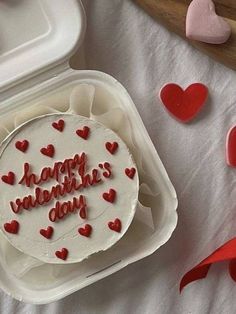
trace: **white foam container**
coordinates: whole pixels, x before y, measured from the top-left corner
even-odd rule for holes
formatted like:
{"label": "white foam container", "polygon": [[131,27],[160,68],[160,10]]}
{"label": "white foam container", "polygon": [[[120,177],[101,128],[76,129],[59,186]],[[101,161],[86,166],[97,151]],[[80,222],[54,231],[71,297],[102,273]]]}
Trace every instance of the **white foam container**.
{"label": "white foam container", "polygon": [[51,284],[40,279],[48,275],[41,270],[25,277],[16,278],[3,263],[0,250],[0,286],[6,293],[19,300],[30,303],[39,304],[45,304],[62,298],[125,267],[129,264],[139,260],[153,253],[162,245],[168,241],[177,224],[177,199],[175,191],[145,128],[133,102],[125,88],[112,77],[102,72],[82,70],[72,70],[69,66],[69,58],[82,43],[85,27],[85,16],[81,2],[74,0],[40,0],[36,1],[28,0],[15,1],[11,0],[1,0],[0,5],[0,28],[3,32],[0,43],[0,109],[1,121],[11,113],[22,108],[27,104],[38,102],[41,98],[66,88],[70,89],[77,84],[84,83],[92,84],[114,96],[121,109],[125,112],[134,131],[137,146],[143,154],[145,171],[151,177],[157,177],[159,194],[157,203],[152,204],[153,219],[156,226],[155,231],[143,241],[136,240],[134,234],[126,243],[138,243],[128,247],[124,245],[122,250],[114,248],[104,257],[103,253],[95,258],[76,266],[70,271],[65,267],[64,273],[60,267],[61,275]]}

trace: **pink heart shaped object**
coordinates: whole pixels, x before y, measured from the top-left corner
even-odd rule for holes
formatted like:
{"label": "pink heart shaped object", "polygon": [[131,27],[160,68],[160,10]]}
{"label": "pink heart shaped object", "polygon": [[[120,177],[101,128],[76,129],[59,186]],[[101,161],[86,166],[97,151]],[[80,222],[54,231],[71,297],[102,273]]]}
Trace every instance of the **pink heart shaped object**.
{"label": "pink heart shaped object", "polygon": [[227,41],[230,36],[231,32],[231,28],[229,24],[221,17],[216,14],[215,10],[215,6],[212,0],[193,0],[189,6],[187,13],[186,22],[186,36],[187,38],[207,43],[216,44],[221,44]]}

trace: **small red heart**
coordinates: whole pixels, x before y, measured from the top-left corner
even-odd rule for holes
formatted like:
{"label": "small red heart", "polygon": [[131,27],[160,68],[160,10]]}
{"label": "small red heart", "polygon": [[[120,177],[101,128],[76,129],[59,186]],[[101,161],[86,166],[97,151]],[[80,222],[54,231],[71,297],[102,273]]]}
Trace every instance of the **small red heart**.
{"label": "small red heart", "polygon": [[110,189],[109,192],[107,192],[103,193],[103,197],[105,201],[106,200],[108,202],[113,203],[115,199],[116,195],[116,191],[114,189]]}
{"label": "small red heart", "polygon": [[207,99],[208,93],[208,88],[204,85],[200,83],[195,83],[191,85],[185,90],[176,84],[171,83],[166,85],[161,89],[160,94],[160,98],[162,102],[168,111],[176,118],[181,121],[185,123],[189,121],[194,118],[203,106]]}
{"label": "small red heart", "polygon": [[53,157],[55,152],[54,146],[51,144],[50,144],[46,147],[41,148],[40,152],[45,155],[49,157]]}
{"label": "small red heart", "polygon": [[1,177],[2,181],[10,185],[14,185],[15,178],[15,174],[14,173],[10,171],[7,175],[4,175]]}
{"label": "small red heart", "polygon": [[15,147],[19,150],[23,152],[27,152],[26,151],[29,145],[29,142],[26,140],[22,140],[24,141],[18,141],[15,143]]}
{"label": "small red heart", "polygon": [[79,228],[78,231],[82,236],[89,237],[92,231],[92,226],[88,224],[86,224],[84,228]]}
{"label": "small red heart", "polygon": [[77,135],[86,140],[88,137],[90,132],[90,128],[86,126],[84,126],[83,129],[78,129],[76,132]]}
{"label": "small red heart", "polygon": [[229,130],[229,131],[227,135],[226,144],[226,160],[228,165],[232,167],[236,167],[236,125]]}
{"label": "small red heart", "polygon": [[13,220],[9,223],[5,223],[4,226],[5,231],[9,233],[16,234],[18,233],[19,227],[19,223],[15,220]]}
{"label": "small red heart", "polygon": [[66,248],[62,248],[61,251],[56,251],[55,254],[59,259],[66,260],[68,255],[68,250]]}
{"label": "small red heart", "polygon": [[118,143],[116,142],[110,143],[112,142],[106,142],[105,146],[108,151],[112,154],[114,154],[116,151],[118,147]]}
{"label": "small red heart", "polygon": [[125,173],[130,179],[134,179],[133,178],[136,172],[136,169],[134,168],[127,168],[125,169]]}
{"label": "small red heart", "polygon": [[52,125],[54,128],[61,132],[63,131],[65,123],[64,120],[61,119],[57,122],[53,122]]}
{"label": "small red heart", "polygon": [[112,222],[108,222],[108,227],[112,230],[118,232],[122,231],[121,230],[121,226],[122,227],[120,219],[116,218],[114,222],[110,221]]}
{"label": "small red heart", "polygon": [[46,238],[49,239],[51,238],[54,230],[53,227],[49,226],[48,225],[47,229],[42,229],[40,230],[40,234]]}

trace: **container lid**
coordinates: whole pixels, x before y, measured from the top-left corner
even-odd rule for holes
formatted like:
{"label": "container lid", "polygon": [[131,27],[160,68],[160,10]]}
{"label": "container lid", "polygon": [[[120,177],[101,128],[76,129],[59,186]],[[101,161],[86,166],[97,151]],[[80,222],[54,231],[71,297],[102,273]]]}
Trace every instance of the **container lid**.
{"label": "container lid", "polygon": [[35,1],[29,0],[0,0],[0,91],[7,89],[38,74],[61,65],[69,60],[69,58],[74,52],[82,41],[85,25],[84,11],[81,2],[76,0],[39,0]]}

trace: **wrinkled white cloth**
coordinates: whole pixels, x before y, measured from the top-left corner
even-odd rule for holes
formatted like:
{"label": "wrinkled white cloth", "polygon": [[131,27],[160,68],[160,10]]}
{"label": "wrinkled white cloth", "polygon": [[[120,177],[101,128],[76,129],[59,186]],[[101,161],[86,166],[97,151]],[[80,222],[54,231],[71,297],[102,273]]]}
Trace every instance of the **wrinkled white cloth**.
{"label": "wrinkled white cloth", "polygon": [[[88,22],[87,32],[84,44],[87,68],[107,72],[119,80],[129,91],[135,103],[154,144],[176,189],[179,200],[179,220],[177,228],[169,242],[153,255],[129,266],[125,269],[63,299],[48,305],[36,306],[17,302],[0,291],[0,313],[32,314],[36,313],[51,314],[97,313],[126,314],[198,314],[213,313],[230,314],[236,312],[235,296],[236,292],[236,285],[229,276],[226,262],[212,267],[206,279],[187,286],[180,296],[178,289],[180,280],[184,273],[194,266],[219,246],[236,235],[236,170],[225,166],[225,140],[228,129],[236,123],[236,73],[212,60],[190,46],[187,42],[168,31],[149,17],[129,0],[84,0]],[[184,125],[171,118],[165,111],[157,99],[157,95],[162,85],[168,82],[178,83],[184,87],[199,80],[209,87],[210,99],[198,117],[190,124]]]}

